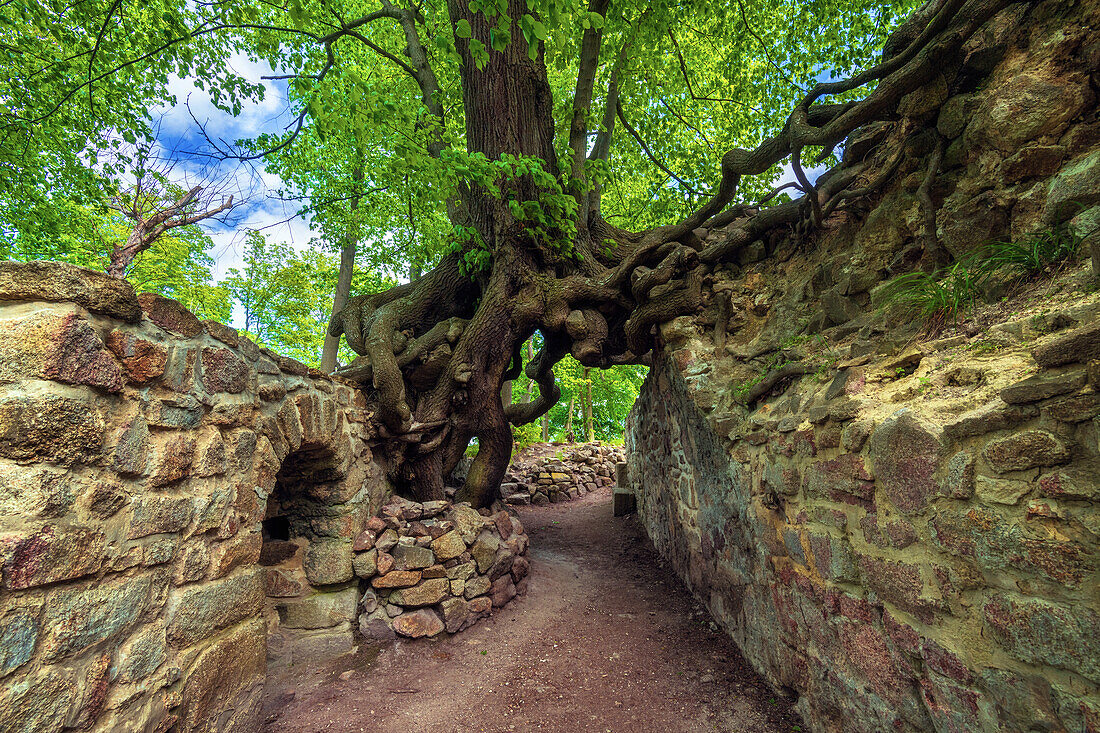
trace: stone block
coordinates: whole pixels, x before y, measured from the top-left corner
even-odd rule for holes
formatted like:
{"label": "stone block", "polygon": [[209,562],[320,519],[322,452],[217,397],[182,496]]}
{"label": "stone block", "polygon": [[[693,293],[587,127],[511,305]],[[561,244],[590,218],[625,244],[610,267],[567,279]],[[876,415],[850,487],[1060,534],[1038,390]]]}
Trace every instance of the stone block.
{"label": "stone block", "polygon": [[266,623],[260,618],[240,624],[204,647],[183,675],[181,703],[177,711],[179,721],[175,729],[183,733],[196,733],[210,730],[211,721],[216,721],[220,730],[244,732],[260,730],[263,688],[266,671]]}
{"label": "stone block", "polygon": [[276,606],[281,627],[299,629],[310,629],[331,628],[343,623],[351,623],[356,619],[358,592],[356,588],[351,587],[336,592],[316,593],[304,598],[290,602],[281,603]]}
{"label": "stone block", "polygon": [[18,460],[48,460],[67,465],[78,462],[90,462],[100,454],[105,432],[105,423],[97,402],[91,395],[80,393],[29,393],[9,392],[0,397],[0,457]]}
{"label": "stone block", "polygon": [[1016,598],[998,594],[985,603],[982,610],[987,627],[992,633],[992,637],[1012,655],[1025,662],[1068,669],[1095,683],[1100,682],[1100,615],[1093,609],[1083,605],[1070,606],[1038,599]]}
{"label": "stone block", "polygon": [[239,567],[248,567],[254,565],[258,562],[262,549],[263,543],[261,533],[257,531],[244,531],[232,538],[214,545],[211,549],[212,562],[210,568],[210,577],[214,579],[222,577]]}
{"label": "stone block", "polygon": [[491,581],[485,575],[475,575],[465,581],[464,591],[463,594],[466,599],[470,600],[488,593],[491,587]]}
{"label": "stone block", "polygon": [[419,610],[402,614],[393,619],[393,630],[400,635],[415,638],[434,636],[444,631],[445,625],[436,612],[430,609],[419,609]]}
{"label": "stone block", "polygon": [[187,476],[191,468],[196,441],[194,436],[186,433],[158,436],[148,480],[152,486],[161,487],[174,483]]}
{"label": "stone block", "polygon": [[1084,367],[1067,368],[1045,371],[1002,389],[1000,393],[1001,399],[1008,404],[1023,404],[1035,402],[1076,391],[1085,385],[1086,375]]}
{"label": "stone block", "polygon": [[1100,499],[1100,461],[1093,460],[1078,463],[1051,471],[1040,476],[1038,484],[1040,495],[1055,499],[1094,501]]}
{"label": "stone block", "polygon": [[466,545],[462,538],[461,534],[457,530],[453,530],[433,540],[430,546],[437,559],[442,563],[457,557],[466,551]]}
{"label": "stone block", "polygon": [[1051,402],[1043,406],[1042,414],[1055,420],[1068,423],[1078,423],[1090,420],[1100,415],[1100,395],[1095,392],[1087,392],[1087,393],[1065,397]]}
{"label": "stone block", "polygon": [[342,583],[350,580],[354,577],[352,544],[347,540],[318,540],[310,543],[305,554],[303,565],[307,579],[313,585],[324,585]]}
{"label": "stone block", "polygon": [[500,547],[500,541],[497,535],[484,530],[477,538],[470,548],[470,552],[477,564],[479,572],[485,573],[492,565],[495,560],[497,551]]}
{"label": "stone block", "polygon": [[126,280],[108,276],[103,272],[60,262],[44,261],[17,262],[11,261],[0,261],[0,301],[29,301],[74,302],[91,312],[135,323],[141,319],[141,310],[131,284]]}
{"label": "stone block", "polygon": [[298,597],[303,591],[303,584],[289,572],[275,568],[267,568],[265,572],[265,595],[270,598]]}
{"label": "stone block", "polygon": [[420,570],[435,564],[436,559],[431,549],[408,544],[400,543],[393,548],[391,553],[394,558],[396,570]]}
{"label": "stone block", "polygon": [[[50,667],[0,686],[0,724],[5,732],[20,733],[36,733],[40,731],[59,731],[70,716],[70,711],[79,704],[80,696],[76,674],[70,669]],[[7,263],[0,262],[0,268]]]}
{"label": "stone block", "polygon": [[3,586],[11,590],[18,590],[81,577],[95,573],[103,567],[106,539],[102,531],[87,527],[52,525],[42,527],[32,532],[0,536],[0,556],[3,573]]}
{"label": "stone block", "polygon": [[152,576],[144,575],[118,580],[93,583],[56,592],[50,596],[46,602],[43,619],[44,638],[41,643],[40,652],[44,661],[51,662],[73,655],[99,642],[115,637],[133,625],[149,605]]}
{"label": "stone block", "polygon": [[390,602],[405,607],[419,607],[433,605],[440,602],[449,594],[450,582],[445,578],[424,580],[416,585],[395,591],[390,596]]}
{"label": "stone block", "polygon": [[944,446],[936,428],[919,420],[910,410],[901,410],[890,416],[876,429],[869,442],[869,454],[878,483],[896,508],[907,515],[921,512],[938,492],[939,484],[936,474],[943,459]]}
{"label": "stone block", "polygon": [[1070,451],[1062,439],[1044,430],[1027,430],[987,444],[982,454],[994,471],[1002,473],[1025,470],[1042,466],[1054,466],[1068,462],[1071,456]]}
{"label": "stone block", "polygon": [[175,648],[185,647],[207,638],[219,631],[260,613],[264,599],[264,585],[263,568],[255,568],[224,579],[187,588],[172,591],[168,600],[167,627],[168,642]]}
{"label": "stone block", "polygon": [[468,606],[467,602],[460,598],[456,598],[452,597],[445,600],[439,605],[439,611],[445,626],[447,633],[457,633],[466,621],[469,615]]}
{"label": "stone block", "polygon": [[152,322],[161,328],[187,338],[195,337],[205,330],[198,318],[177,301],[152,292],[146,292],[138,296],[138,301],[142,309]]}
{"label": "stone block", "polygon": [[132,510],[127,533],[128,539],[136,539],[154,534],[178,532],[187,526],[192,517],[193,505],[190,497],[175,497],[152,494],[143,494],[135,498],[131,504]]}
{"label": "stone block", "polygon": [[31,659],[40,633],[39,620],[43,603],[39,600],[28,600],[8,608],[0,617],[0,678],[4,677]]}
{"label": "stone block", "polygon": [[833,459],[809,464],[804,473],[803,484],[808,497],[825,499],[850,504],[866,504],[874,501],[874,487],[873,478],[860,456],[853,454],[843,454]]}
{"label": "stone block", "polygon": [[1050,181],[1043,219],[1047,224],[1057,225],[1075,216],[1084,207],[1100,203],[1100,150],[1095,150],[1089,154],[1069,163]]}
{"label": "stone block", "polygon": [[162,345],[126,331],[117,329],[110,332],[107,337],[106,346],[122,364],[127,380],[133,384],[144,385],[156,379],[164,373],[168,358],[168,349]]}
{"label": "stone block", "polygon": [[1039,416],[1039,409],[1031,405],[1006,405],[1000,399],[961,415],[952,422],[944,423],[943,430],[947,436],[956,440],[983,435],[990,432],[1008,429]]}
{"label": "stone block", "polygon": [[617,517],[624,516],[634,513],[637,509],[636,504],[636,496],[632,490],[616,487],[613,491],[613,516]]}
{"label": "stone block", "polygon": [[516,586],[510,574],[505,574],[492,582],[490,590],[490,597],[493,608],[503,607],[517,595]]}
{"label": "stone block", "polygon": [[1084,363],[1100,358],[1100,319],[1094,322],[1052,339],[1035,348],[1031,353],[1040,366],[1049,368],[1079,362]]}
{"label": "stone block", "polygon": [[977,497],[985,502],[1012,505],[1017,504],[1022,497],[1029,492],[1032,486],[1029,482],[1019,480],[978,476],[975,481]]}
{"label": "stone block", "polygon": [[236,394],[242,392],[248,385],[249,371],[248,365],[229,350],[218,347],[203,347],[201,354],[202,372],[202,382],[208,393],[229,393]]}
{"label": "stone block", "polygon": [[860,555],[858,561],[864,584],[875,591],[881,598],[923,618],[927,618],[930,612],[941,608],[943,604],[937,600],[926,597],[919,566],[912,564],[894,561],[867,555]]}
{"label": "stone block", "polygon": [[167,647],[165,626],[161,623],[154,623],[141,628],[125,643],[119,647],[115,670],[117,681],[124,684],[143,681],[167,660]]}
{"label": "stone block", "polygon": [[394,570],[375,577],[371,580],[371,586],[377,589],[402,588],[413,586],[418,583],[422,577],[420,571],[398,571]]}
{"label": "stone block", "polygon": [[377,573],[378,569],[378,558],[379,554],[377,549],[374,549],[356,554],[353,560],[353,571],[358,578],[369,579]]}

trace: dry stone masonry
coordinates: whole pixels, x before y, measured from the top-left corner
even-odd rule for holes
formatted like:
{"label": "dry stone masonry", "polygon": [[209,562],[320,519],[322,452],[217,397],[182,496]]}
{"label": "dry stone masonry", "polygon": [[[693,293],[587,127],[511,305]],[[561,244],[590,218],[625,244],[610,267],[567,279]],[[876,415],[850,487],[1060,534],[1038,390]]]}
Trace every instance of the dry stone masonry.
{"label": "dry stone masonry", "polygon": [[[860,216],[835,217],[813,243],[779,235],[750,247],[739,266],[717,271],[706,288],[704,313],[662,324],[654,363],[628,425],[628,476],[643,522],[657,547],[776,689],[793,696],[810,729],[840,733],[895,731],[1100,731],[1100,301],[1087,266],[1070,267],[1027,294],[979,309],[969,321],[936,337],[920,334],[919,324],[894,322],[878,309],[874,294],[880,281],[915,264],[923,222],[916,194],[938,133],[949,141],[934,189],[940,240],[957,256],[998,237],[1024,242],[1030,233],[1065,224],[1087,236],[1100,217],[1100,124],[1097,115],[1100,10],[1095,3],[1047,3],[1005,11],[1033,14],[1019,34],[1006,35],[998,19],[989,24],[961,69],[946,69],[936,104],[914,99],[894,123],[855,133],[844,156],[874,156],[866,140],[886,141],[879,167],[899,148],[904,155],[883,197]],[[1009,292],[1003,281],[990,283],[992,301]]]}
{"label": "dry stone masonry", "polygon": [[599,488],[613,485],[616,465],[624,460],[622,448],[603,444],[596,442],[564,447],[551,456],[525,460],[522,455],[510,465],[501,488],[501,494],[506,503],[516,505],[543,505],[576,499]]}
{"label": "dry stone masonry", "polygon": [[386,640],[398,635],[415,638],[461,631],[526,591],[529,563],[526,557],[529,542],[521,522],[506,511],[480,513],[468,504],[445,501],[418,503],[394,497],[354,540],[353,572],[371,585],[362,596],[359,627],[365,637]]}
{"label": "dry stone masonry", "polygon": [[[457,630],[523,590],[526,536],[506,513],[486,519],[467,507],[386,503],[393,492],[371,449],[376,437],[371,410],[357,389],[262,348],[223,324],[201,321],[173,301],[149,293],[136,297],[128,284],[88,270],[56,263],[0,264],[0,731],[256,731],[267,669],[346,653],[357,643],[365,593],[381,608],[406,610],[392,621],[397,630],[416,637],[416,622]],[[407,588],[369,591],[401,572],[418,576]],[[458,552],[444,560],[431,541]],[[437,601],[431,594],[445,582],[447,592]],[[438,561],[416,568],[431,553]]]}

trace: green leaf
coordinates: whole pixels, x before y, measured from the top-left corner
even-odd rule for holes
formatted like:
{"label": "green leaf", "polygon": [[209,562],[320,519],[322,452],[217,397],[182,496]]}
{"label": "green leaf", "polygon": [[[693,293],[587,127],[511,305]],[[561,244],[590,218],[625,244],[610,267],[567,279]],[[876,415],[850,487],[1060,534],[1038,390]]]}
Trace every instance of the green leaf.
{"label": "green leaf", "polygon": [[472,37],[472,29],[469,22],[465,19],[460,19],[455,27],[455,35],[460,38],[466,38],[468,39]]}

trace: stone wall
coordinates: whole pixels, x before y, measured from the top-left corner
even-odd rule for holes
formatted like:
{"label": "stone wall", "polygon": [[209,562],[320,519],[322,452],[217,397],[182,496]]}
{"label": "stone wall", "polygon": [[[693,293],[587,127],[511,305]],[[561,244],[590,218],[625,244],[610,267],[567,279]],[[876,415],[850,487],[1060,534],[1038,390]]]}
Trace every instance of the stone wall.
{"label": "stone wall", "polygon": [[[113,731],[205,729],[215,719],[225,730],[254,730],[266,668],[268,619],[278,622],[268,597],[284,590],[260,564],[269,524],[279,523],[303,545],[303,576],[296,593],[335,595],[353,586],[351,537],[380,506],[389,489],[371,458],[369,412],[357,391],[258,347],[227,327],[198,319],[174,302],[148,293],[136,299],[127,285],[86,270],[50,263],[0,264],[0,553],[3,579],[0,612],[0,730],[58,730],[64,727]],[[341,632],[325,635],[331,649],[350,649],[354,606]]]}
{"label": "stone wall", "polygon": [[992,302],[935,337],[872,306],[878,282],[912,267],[920,251],[921,217],[915,193],[927,167],[930,126],[950,142],[934,191],[940,239],[956,255],[1001,236],[1023,242],[1030,233],[1065,224],[1087,234],[1100,202],[1100,127],[1096,111],[1099,10],[1095,4],[1047,3],[1008,10],[1025,18],[1022,31],[1009,33],[1003,16],[992,22],[961,68],[947,68],[933,104],[911,99],[894,124],[857,132],[846,146],[845,159],[887,161],[901,147],[903,157],[885,193],[860,211],[834,218],[812,243],[778,235],[745,249],[739,265],[717,269],[706,288],[704,312],[661,325],[654,364],[628,425],[628,480],[637,497],[641,520],[660,551],[776,689],[799,697],[798,708],[814,731],[1100,731],[1100,299],[1086,265],[1071,266],[1015,291],[1005,278],[986,285]]}
{"label": "stone wall", "polygon": [[598,442],[576,445],[566,445],[551,456],[544,456],[526,461],[522,453],[514,459],[508,470],[501,488],[501,495],[507,504],[518,505],[543,505],[576,499],[598,488],[614,485],[615,466],[623,460],[623,448],[602,444]]}
{"label": "stone wall", "polygon": [[[398,635],[413,638],[436,636],[444,631],[457,633],[526,592],[529,563],[526,557],[529,541],[521,522],[506,511],[480,513],[467,503],[453,504],[449,501],[417,503],[395,496],[383,507],[381,516],[371,518],[353,543],[355,574],[371,584],[363,595],[359,627],[365,637],[388,641]],[[306,609],[311,617],[315,616],[312,605]],[[355,596],[348,599],[354,609]]]}
{"label": "stone wall", "polygon": [[[420,549],[450,523],[474,535],[456,559],[474,562],[473,587],[457,594],[474,609],[459,621],[459,603],[446,604],[447,630],[456,630],[513,597],[525,571],[526,537],[505,513],[485,519],[468,507],[439,507],[445,518],[426,517],[422,506],[390,500],[392,490],[372,452],[373,414],[357,389],[262,348],[223,324],[202,322],[175,302],[149,293],[136,297],[128,284],[88,270],[56,263],[0,264],[0,732],[75,729],[102,731],[255,731],[267,667],[328,658],[352,650],[362,617],[379,608],[368,580],[391,577],[378,565],[411,561],[396,546]],[[372,527],[404,535],[381,555],[372,547]],[[437,569],[445,575],[470,569],[457,561]],[[494,542],[491,567],[480,568]],[[401,592],[421,592],[428,581]]]}

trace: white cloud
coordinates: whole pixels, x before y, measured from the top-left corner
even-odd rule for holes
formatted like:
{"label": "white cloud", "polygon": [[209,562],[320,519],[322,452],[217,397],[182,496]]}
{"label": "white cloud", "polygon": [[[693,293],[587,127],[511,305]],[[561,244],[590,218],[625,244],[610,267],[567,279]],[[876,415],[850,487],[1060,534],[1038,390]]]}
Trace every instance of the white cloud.
{"label": "white cloud", "polygon": [[175,106],[153,109],[152,116],[154,120],[160,119],[162,134],[190,138],[196,134],[195,120],[207,127],[209,135],[231,143],[238,139],[253,137],[263,132],[274,132],[286,125],[289,115],[285,83],[261,78],[275,74],[268,63],[250,59],[244,54],[236,53],[227,60],[226,67],[250,82],[261,84],[264,90],[263,100],[245,104],[239,115],[233,116],[218,109],[207,91],[196,86],[194,77],[182,78],[174,75],[169,78],[168,90],[176,99]]}

